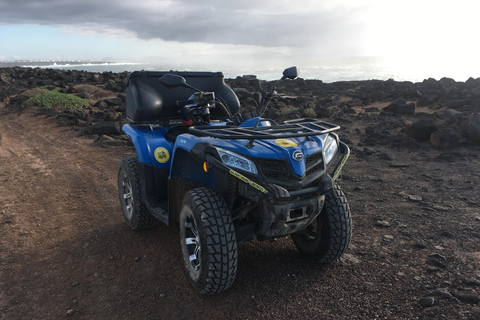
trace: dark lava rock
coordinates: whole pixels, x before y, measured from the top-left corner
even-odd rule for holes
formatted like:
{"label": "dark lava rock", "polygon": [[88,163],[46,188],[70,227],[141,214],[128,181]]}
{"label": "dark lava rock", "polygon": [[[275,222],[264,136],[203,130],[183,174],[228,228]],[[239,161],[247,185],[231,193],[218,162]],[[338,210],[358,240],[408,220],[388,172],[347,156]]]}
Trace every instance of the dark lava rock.
{"label": "dark lava rock", "polygon": [[420,305],[424,308],[433,307],[435,304],[435,299],[432,297],[424,297],[419,300]]}
{"label": "dark lava rock", "polygon": [[322,118],[329,118],[331,115],[331,111],[323,107],[318,107],[318,105],[315,109],[315,114],[316,112],[317,117]]}
{"label": "dark lava rock", "polygon": [[389,105],[383,109],[384,111],[404,115],[414,115],[415,113],[415,103],[409,103],[408,105],[404,99],[400,99],[393,102]]}
{"label": "dark lava rock", "polygon": [[116,122],[107,122],[103,123],[97,123],[97,124],[86,127],[82,130],[82,134],[85,135],[93,135],[95,134],[100,136],[101,135],[120,135],[122,134],[120,126],[120,123]]}
{"label": "dark lava rock", "polygon": [[428,296],[437,297],[443,299],[449,299],[453,297],[452,294],[445,289],[438,289],[434,291],[433,291],[428,294]]}
{"label": "dark lava rock", "polygon": [[429,255],[429,256],[426,262],[429,265],[440,268],[445,268],[447,267],[446,262],[447,264],[447,259],[443,256],[437,253]]}
{"label": "dark lava rock", "polygon": [[402,148],[411,149],[418,149],[422,147],[416,142],[416,141],[409,137],[406,137],[400,141],[400,145]]}
{"label": "dark lava rock", "polygon": [[469,116],[465,124],[462,128],[464,132],[466,137],[476,142],[480,142],[480,114],[478,113],[474,113]]}
{"label": "dark lava rock", "polygon": [[422,240],[417,240],[415,244],[413,245],[417,248],[421,249],[425,249],[426,247],[426,245],[424,241]]}
{"label": "dark lava rock", "polygon": [[123,89],[122,85],[119,84],[114,81],[110,81],[105,85],[105,89],[114,92],[121,92]]}
{"label": "dark lava rock", "polygon": [[117,98],[113,99],[104,99],[103,101],[107,103],[110,106],[116,106],[124,104],[122,103],[124,102],[120,99]]}
{"label": "dark lava rock", "polygon": [[21,107],[24,102],[29,99],[29,97],[25,95],[18,95],[20,96],[11,97],[9,102],[9,106],[12,106]]}
{"label": "dark lava rock", "polygon": [[473,286],[479,286],[480,288],[480,281],[473,278],[466,278],[468,279],[463,279],[462,282],[463,283],[466,285]]}
{"label": "dark lava rock", "polygon": [[430,142],[435,146],[442,149],[452,149],[458,146],[460,142],[461,137],[459,133],[456,131],[452,129],[448,128],[443,128],[431,134],[430,138]]}
{"label": "dark lava rock", "polygon": [[108,107],[108,103],[103,100],[99,100],[101,101],[97,101],[94,106],[95,107],[100,109],[104,109]]}
{"label": "dark lava rock", "polygon": [[403,132],[408,136],[415,139],[422,141],[426,141],[430,140],[430,135],[439,129],[432,119],[421,119],[410,126],[404,129]]}
{"label": "dark lava rock", "polygon": [[376,127],[374,126],[369,126],[365,128],[365,132],[367,135],[371,135],[375,133],[376,133]]}
{"label": "dark lava rock", "polygon": [[465,292],[459,292],[454,294],[457,299],[463,302],[470,304],[476,304],[480,303],[480,295],[478,295],[473,293]]}
{"label": "dark lava rock", "polygon": [[456,123],[459,117],[462,117],[463,113],[459,111],[452,109],[448,109],[444,111],[443,116],[445,119],[445,124],[449,125],[454,124]]}
{"label": "dark lava rock", "polygon": [[380,110],[376,107],[368,107],[370,108],[365,108],[365,112],[380,112]]}
{"label": "dark lava rock", "polygon": [[380,153],[378,156],[379,159],[382,160],[390,161],[394,159],[388,154],[386,153]]}

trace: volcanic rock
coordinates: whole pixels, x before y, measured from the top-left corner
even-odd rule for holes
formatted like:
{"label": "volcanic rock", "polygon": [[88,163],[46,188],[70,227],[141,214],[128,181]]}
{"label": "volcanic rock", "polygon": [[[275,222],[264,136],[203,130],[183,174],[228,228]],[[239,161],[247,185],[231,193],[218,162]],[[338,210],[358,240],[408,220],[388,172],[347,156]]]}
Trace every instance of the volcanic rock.
{"label": "volcanic rock", "polygon": [[404,99],[398,99],[383,109],[384,111],[405,115],[411,115],[415,114],[415,103],[408,103],[408,105]]}
{"label": "volcanic rock", "polygon": [[439,129],[432,119],[421,119],[403,130],[406,135],[412,138],[423,141],[427,141],[430,140],[430,135]]}

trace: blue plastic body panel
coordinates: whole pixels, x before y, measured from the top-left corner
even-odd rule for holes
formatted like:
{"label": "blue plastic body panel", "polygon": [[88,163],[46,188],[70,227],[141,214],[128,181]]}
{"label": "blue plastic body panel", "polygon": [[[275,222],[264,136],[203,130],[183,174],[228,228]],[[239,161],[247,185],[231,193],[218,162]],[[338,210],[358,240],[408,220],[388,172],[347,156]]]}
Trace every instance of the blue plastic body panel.
{"label": "blue plastic body panel", "polygon": [[[301,151],[306,157],[322,150],[324,145],[327,134],[317,136],[288,138],[291,146],[286,147],[276,140],[255,140],[252,147],[247,147],[249,140],[245,139],[233,140],[218,139],[211,137],[200,137],[187,133],[178,136],[175,144],[163,137],[168,128],[144,126],[139,127],[127,124],[122,129],[131,139],[135,147],[139,161],[148,165],[160,167],[169,170],[173,169],[172,164],[178,160],[177,155],[179,150],[187,151],[181,157],[186,157],[188,153],[197,143],[208,143],[214,146],[230,150],[247,156],[252,158],[275,159],[286,159],[295,174],[299,177],[304,177],[306,169],[304,161],[295,161],[293,155],[296,150]],[[197,176],[198,174],[189,170],[186,166],[179,167],[177,166],[174,171],[170,173],[170,177],[173,175],[185,175],[191,177]],[[160,163],[155,157],[155,150],[158,148],[166,148],[170,159],[164,163]],[[197,179],[212,187],[213,180],[211,172],[209,175],[202,175]],[[247,120],[251,126],[258,122],[258,118]]]}
{"label": "blue plastic body panel", "polygon": [[[166,139],[165,139],[164,135],[167,129],[162,127],[140,126],[134,126],[130,124],[125,124],[122,129],[133,142],[139,161],[145,164],[158,167],[165,169],[170,170],[174,146],[174,144]],[[159,162],[155,157],[155,150],[158,148],[165,148],[168,153],[168,160],[164,163]]]}

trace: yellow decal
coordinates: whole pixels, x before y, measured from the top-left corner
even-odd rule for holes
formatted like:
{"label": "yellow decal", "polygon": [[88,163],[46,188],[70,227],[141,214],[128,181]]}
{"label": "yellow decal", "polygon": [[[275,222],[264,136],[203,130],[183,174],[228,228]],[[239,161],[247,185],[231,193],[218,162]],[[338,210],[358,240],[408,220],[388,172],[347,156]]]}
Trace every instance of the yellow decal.
{"label": "yellow decal", "polygon": [[333,175],[333,180],[335,181],[338,177],[342,168],[347,160],[349,156],[349,153],[346,153],[340,163],[337,167]]}
{"label": "yellow decal", "polygon": [[159,147],[155,149],[154,154],[156,160],[161,163],[165,163],[171,158],[167,149],[162,147]]}
{"label": "yellow decal", "polygon": [[286,139],[277,139],[276,138],[275,143],[279,146],[287,148],[292,147],[296,147],[297,145],[298,144],[294,141]]}
{"label": "yellow decal", "polygon": [[260,191],[265,194],[268,194],[268,190],[267,190],[258,184],[254,182],[246,177],[235,171],[231,169],[230,169],[229,173],[233,175],[235,177],[248,184],[254,188]]}

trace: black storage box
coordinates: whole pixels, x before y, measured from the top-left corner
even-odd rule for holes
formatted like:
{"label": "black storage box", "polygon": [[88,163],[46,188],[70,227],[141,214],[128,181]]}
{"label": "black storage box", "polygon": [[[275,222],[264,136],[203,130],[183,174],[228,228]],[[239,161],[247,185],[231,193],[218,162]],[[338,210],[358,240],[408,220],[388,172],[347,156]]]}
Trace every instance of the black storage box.
{"label": "black storage box", "polygon": [[[202,91],[215,93],[215,97],[225,105],[230,111],[233,114],[237,113],[240,105],[239,101],[232,89],[225,85],[223,73],[219,72],[193,72],[163,71],[136,71],[129,74],[127,78],[126,99],[126,115],[129,120],[136,123],[151,123],[173,118],[178,118],[178,108],[176,104],[177,101],[187,100],[196,91],[184,87],[168,88],[159,82],[159,79],[166,74],[173,74],[181,76],[185,78],[188,84]],[[219,118],[225,117],[225,111],[221,108],[218,107],[211,109],[211,116]]]}

